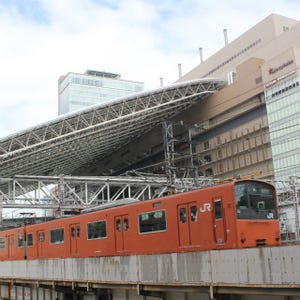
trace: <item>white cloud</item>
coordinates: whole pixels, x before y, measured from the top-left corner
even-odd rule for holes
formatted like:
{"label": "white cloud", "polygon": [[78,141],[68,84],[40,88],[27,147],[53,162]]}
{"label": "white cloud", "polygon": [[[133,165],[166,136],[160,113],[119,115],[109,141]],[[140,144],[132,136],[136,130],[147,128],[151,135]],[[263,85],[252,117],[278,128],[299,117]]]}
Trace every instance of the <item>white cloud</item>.
{"label": "white cloud", "polygon": [[58,1],[46,0],[28,1],[26,7],[22,1],[14,0],[10,6],[0,4],[0,63],[2,71],[0,75],[0,137],[56,117],[57,113],[57,81],[59,76],[71,72],[83,72],[87,69],[93,69],[119,73],[126,79],[144,81],[147,88],[158,87],[160,77],[164,78],[165,85],[174,82],[178,76],[177,64],[181,62],[183,73],[189,72],[199,61],[198,47],[203,47],[205,59],[224,46],[222,29],[227,27],[229,39],[233,39],[273,12],[296,18],[300,7],[297,1],[277,0],[270,2],[266,0],[256,1],[233,1],[229,4],[220,0],[205,1],[145,0],[65,0]]}

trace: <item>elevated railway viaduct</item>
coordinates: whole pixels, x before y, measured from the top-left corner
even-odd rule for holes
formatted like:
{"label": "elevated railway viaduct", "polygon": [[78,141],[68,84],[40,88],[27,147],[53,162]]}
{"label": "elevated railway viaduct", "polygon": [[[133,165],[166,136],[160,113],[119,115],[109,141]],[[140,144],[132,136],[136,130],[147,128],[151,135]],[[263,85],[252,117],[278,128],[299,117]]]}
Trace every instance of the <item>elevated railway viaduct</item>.
{"label": "elevated railway viaduct", "polygon": [[112,257],[61,259],[26,261],[0,262],[0,279],[1,291],[0,298],[5,299],[107,299],[139,299],[143,300],[158,299],[288,299],[300,299],[300,249],[298,245],[288,246],[259,248],[253,249],[242,249],[152,255],[116,256]]}

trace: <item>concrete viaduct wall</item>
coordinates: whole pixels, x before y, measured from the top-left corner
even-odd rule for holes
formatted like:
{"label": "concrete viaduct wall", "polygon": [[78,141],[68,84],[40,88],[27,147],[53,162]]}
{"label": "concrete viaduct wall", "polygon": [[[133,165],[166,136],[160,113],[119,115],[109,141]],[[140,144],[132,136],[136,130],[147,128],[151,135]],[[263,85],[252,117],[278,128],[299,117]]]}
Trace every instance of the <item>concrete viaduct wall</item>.
{"label": "concrete viaduct wall", "polygon": [[[53,299],[61,298],[67,299],[71,296],[90,297],[94,299],[150,299],[154,297],[164,299],[193,299],[197,294],[199,299],[219,298],[228,299],[234,295],[235,299],[252,299],[250,295],[259,300],[258,295],[267,295],[279,297],[278,299],[300,299],[300,245],[287,246],[246,249],[163,254],[159,255],[143,255],[85,258],[58,259],[27,261],[8,261],[0,262],[0,270],[1,298],[20,299],[26,299],[24,289],[30,288],[30,299],[47,299],[40,296],[39,288],[47,289],[52,291],[47,297]],[[23,290],[23,296],[18,297],[18,290],[21,286]]]}

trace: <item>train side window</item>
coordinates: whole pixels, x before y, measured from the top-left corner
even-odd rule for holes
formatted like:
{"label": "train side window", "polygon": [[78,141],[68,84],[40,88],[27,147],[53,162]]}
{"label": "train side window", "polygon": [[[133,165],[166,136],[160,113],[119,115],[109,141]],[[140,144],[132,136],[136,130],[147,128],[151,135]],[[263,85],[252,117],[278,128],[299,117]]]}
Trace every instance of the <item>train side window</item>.
{"label": "train side window", "polygon": [[215,219],[222,219],[222,205],[221,200],[215,200],[214,203]]}
{"label": "train side window", "polygon": [[57,244],[64,243],[64,228],[60,228],[52,230],[50,232],[50,243],[53,244]]}
{"label": "train side window", "polygon": [[99,221],[90,223],[87,224],[88,239],[94,239],[103,238],[107,237],[106,222],[104,219],[103,221]]}
{"label": "train side window", "polygon": [[180,208],[180,222],[182,223],[186,223],[186,208]]}
{"label": "train side window", "polygon": [[33,246],[33,234],[27,234],[26,236],[27,246]]}
{"label": "train side window", "polygon": [[197,220],[197,206],[191,206],[190,208],[190,212],[191,220],[192,222],[196,222]]}
{"label": "train side window", "polygon": [[76,229],[77,233],[77,237],[80,237],[80,226],[77,226]]}
{"label": "train side window", "polygon": [[18,248],[22,248],[23,246],[23,236],[24,235],[20,234],[18,236]]}
{"label": "train side window", "polygon": [[75,229],[72,225],[71,230],[71,237],[75,237]]}
{"label": "train side window", "polygon": [[116,222],[116,229],[119,233],[121,230],[121,223],[120,219],[117,219]]}
{"label": "train side window", "polygon": [[158,210],[160,211],[146,212],[139,215],[139,232],[142,233],[146,233],[166,230],[166,215],[164,210]]}
{"label": "train side window", "polygon": [[128,231],[129,227],[129,223],[128,218],[124,218],[124,231]]}
{"label": "train side window", "polygon": [[0,250],[5,249],[5,238],[0,238]]}

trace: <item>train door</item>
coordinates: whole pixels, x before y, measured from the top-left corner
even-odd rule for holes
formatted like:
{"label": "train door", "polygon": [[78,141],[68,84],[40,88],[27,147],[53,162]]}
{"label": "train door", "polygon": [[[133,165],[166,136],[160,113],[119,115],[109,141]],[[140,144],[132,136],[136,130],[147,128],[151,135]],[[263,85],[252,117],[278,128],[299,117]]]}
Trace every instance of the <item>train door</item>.
{"label": "train door", "polygon": [[190,246],[194,245],[198,245],[200,237],[198,225],[197,226],[198,212],[196,202],[191,202],[186,204],[178,205],[177,207],[177,211],[179,238],[179,246],[182,247]]}
{"label": "train door", "polygon": [[117,252],[121,252],[127,250],[126,243],[126,237],[128,233],[129,229],[129,220],[128,215],[122,215],[120,216],[116,216],[115,219],[115,247]]}
{"label": "train door", "polygon": [[13,258],[15,254],[15,248],[14,250],[15,245],[14,236],[13,234],[9,235],[8,236],[8,256],[9,258]]}
{"label": "train door", "polygon": [[79,253],[78,249],[80,236],[80,224],[78,223],[74,223],[69,226],[70,245],[70,255],[73,256],[77,256]]}
{"label": "train door", "polygon": [[45,231],[43,230],[39,230],[37,233],[37,257],[43,258],[45,254],[44,251],[45,253]]}
{"label": "train door", "polygon": [[223,214],[222,198],[218,198],[213,200],[214,204],[214,230],[215,242],[218,244],[224,244],[226,241],[226,231],[225,220]]}

